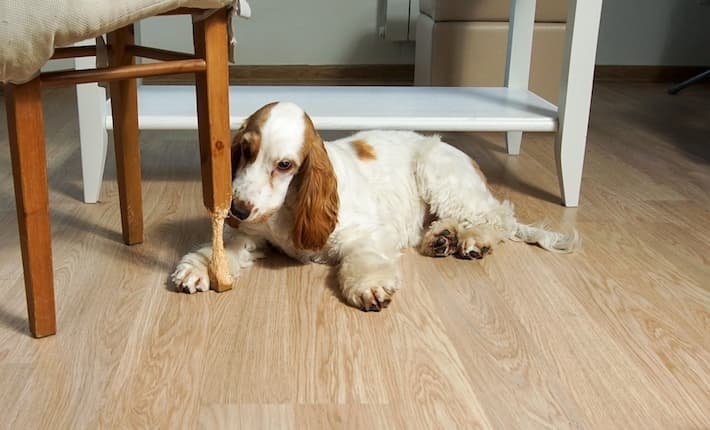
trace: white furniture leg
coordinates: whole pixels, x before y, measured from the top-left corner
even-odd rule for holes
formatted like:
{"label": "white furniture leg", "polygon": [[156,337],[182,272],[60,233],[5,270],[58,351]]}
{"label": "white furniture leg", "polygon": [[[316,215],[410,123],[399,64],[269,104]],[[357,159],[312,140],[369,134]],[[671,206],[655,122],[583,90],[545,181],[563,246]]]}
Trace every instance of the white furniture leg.
{"label": "white furniture leg", "polygon": [[[89,83],[76,86],[80,139],[84,203],[95,203],[99,200],[104,170],[107,149],[108,137],[106,129],[106,93],[104,88],[95,83]],[[76,69],[89,68],[94,68],[96,64],[95,57],[80,57],[74,59]],[[94,39],[76,43],[75,46],[94,45]]]}
{"label": "white furniture leg", "polygon": [[523,132],[519,131],[506,131],[506,148],[509,155],[519,155],[523,136]]}
{"label": "white furniture leg", "polygon": [[578,207],[589,117],[597,42],[602,4],[602,0],[570,0],[567,25],[567,38],[562,67],[562,78],[558,116],[558,130],[555,143],[557,166],[562,198],[565,206]]}
{"label": "white furniture leg", "polygon": [[[505,87],[528,90],[533,35],[535,18],[536,0],[512,0],[511,4],[505,80]],[[506,144],[508,153],[512,155],[519,155],[522,138],[522,131],[507,131],[506,136]]]}

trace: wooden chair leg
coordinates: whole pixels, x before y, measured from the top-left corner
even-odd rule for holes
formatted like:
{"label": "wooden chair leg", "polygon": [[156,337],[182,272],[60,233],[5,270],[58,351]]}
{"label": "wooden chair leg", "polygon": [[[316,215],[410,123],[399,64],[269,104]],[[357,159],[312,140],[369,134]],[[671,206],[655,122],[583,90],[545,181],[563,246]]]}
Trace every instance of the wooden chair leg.
{"label": "wooden chair leg", "polygon": [[196,88],[201,165],[204,204],[213,216],[213,259],[211,266],[214,277],[212,282],[214,290],[221,291],[230,289],[232,285],[221,250],[222,246],[221,229],[231,202],[231,177],[229,105],[228,40],[227,32],[228,16],[225,8],[192,25],[196,55],[206,60],[206,72],[196,74]]}
{"label": "wooden chair leg", "polygon": [[48,191],[44,134],[40,87],[40,79],[35,79],[23,85],[5,84],[5,91],[9,136],[20,241],[22,255],[30,330],[33,336],[40,337],[56,334],[56,325],[49,214],[48,207]]}
{"label": "wooden chair leg", "polygon": [[[137,103],[137,87],[136,78],[111,82],[110,90],[113,124],[114,144],[116,155],[116,162],[123,237],[125,243],[131,245],[143,242],[143,227],[140,150]],[[110,47],[110,66],[116,66],[134,64],[134,57],[126,51],[126,47],[134,43],[133,24],[117,30],[108,35]]]}

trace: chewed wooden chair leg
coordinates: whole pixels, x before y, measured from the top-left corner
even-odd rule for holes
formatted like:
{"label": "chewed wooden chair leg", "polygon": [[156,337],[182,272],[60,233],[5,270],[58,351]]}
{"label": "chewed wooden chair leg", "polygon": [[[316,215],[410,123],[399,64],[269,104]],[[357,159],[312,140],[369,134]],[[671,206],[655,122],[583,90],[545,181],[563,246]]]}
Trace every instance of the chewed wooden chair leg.
{"label": "chewed wooden chair leg", "polygon": [[196,74],[196,88],[201,165],[204,204],[211,214],[213,230],[213,255],[210,266],[211,286],[217,291],[224,291],[232,288],[233,280],[229,272],[224,253],[222,233],[224,221],[231,203],[231,175],[229,105],[228,46],[227,32],[228,18],[226,9],[222,9],[206,18],[193,24],[193,33],[196,56],[205,59],[207,71]]}
{"label": "chewed wooden chair leg", "polygon": [[5,89],[9,136],[19,232],[23,264],[30,330],[33,336],[40,337],[56,334],[56,325],[49,213],[48,208],[48,192],[44,130],[39,77],[22,85],[6,84]]}
{"label": "chewed wooden chair leg", "polygon": [[[130,245],[143,243],[143,225],[140,150],[137,103],[137,86],[136,79],[126,79],[111,82],[110,89],[113,123],[114,145],[116,153],[117,179],[119,191],[123,237],[125,243]],[[134,64],[134,57],[126,51],[126,46],[134,44],[133,24],[109,33],[108,38],[111,47],[110,66],[122,66]]]}

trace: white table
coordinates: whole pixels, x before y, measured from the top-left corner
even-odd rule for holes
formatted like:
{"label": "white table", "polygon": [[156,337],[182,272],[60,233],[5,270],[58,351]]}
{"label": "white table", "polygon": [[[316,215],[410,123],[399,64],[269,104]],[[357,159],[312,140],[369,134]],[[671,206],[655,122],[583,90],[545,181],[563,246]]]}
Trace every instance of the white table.
{"label": "white table", "polygon": [[[422,131],[474,131],[511,130],[552,132],[557,130],[557,107],[527,90],[509,88],[415,87],[319,86],[230,86],[230,112],[231,128],[236,129],[252,113],[270,101],[290,101],[299,105],[308,113],[317,129],[338,130],[379,129],[414,129]],[[139,128],[147,129],[193,130],[197,128],[194,86],[142,86],[139,95]],[[105,118],[107,128],[112,129],[111,111]]]}
{"label": "white table", "polygon": [[[506,131],[508,154],[519,154],[523,132],[556,132],[555,146],[562,201],[568,207],[578,207],[591,98],[596,49],[602,0],[570,0],[567,27],[567,41],[564,54],[559,108],[549,103],[528,89],[535,6],[535,0],[512,0],[505,87],[495,88],[428,87],[332,87],[310,86],[235,86],[230,88],[231,127],[237,128],[248,115],[264,104],[274,100],[291,101],[302,106],[312,118],[317,128],[335,130],[378,129],[407,129],[425,131]],[[82,159],[86,202],[98,201],[106,148],[106,130],[112,128],[110,109],[103,97],[96,97],[96,88],[88,86],[78,90],[82,147]],[[194,89],[189,87],[172,86],[139,86],[139,126],[143,129],[197,129]],[[100,102],[91,102],[87,105],[87,97]]]}

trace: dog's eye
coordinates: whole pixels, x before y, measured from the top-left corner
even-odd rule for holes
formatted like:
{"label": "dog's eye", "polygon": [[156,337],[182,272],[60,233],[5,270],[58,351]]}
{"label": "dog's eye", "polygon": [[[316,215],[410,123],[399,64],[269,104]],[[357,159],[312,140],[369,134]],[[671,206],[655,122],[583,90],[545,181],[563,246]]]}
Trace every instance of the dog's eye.
{"label": "dog's eye", "polygon": [[291,161],[286,160],[282,160],[277,163],[277,169],[281,171],[286,171],[290,169],[292,165]]}

